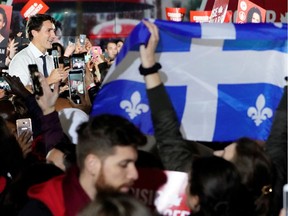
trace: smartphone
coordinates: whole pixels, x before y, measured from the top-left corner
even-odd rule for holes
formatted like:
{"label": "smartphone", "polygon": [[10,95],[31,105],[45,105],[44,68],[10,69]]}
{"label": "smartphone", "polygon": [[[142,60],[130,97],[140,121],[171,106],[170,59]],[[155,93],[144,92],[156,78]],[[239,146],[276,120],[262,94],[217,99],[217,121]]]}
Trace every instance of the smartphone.
{"label": "smartphone", "polygon": [[28,38],[19,37],[15,37],[14,41],[18,43],[17,47],[21,47],[20,48],[29,44],[30,42]]}
{"label": "smartphone", "polygon": [[0,75],[0,89],[2,89],[6,91],[10,91],[11,90],[10,86],[3,76],[4,74],[4,72],[1,72]]}
{"label": "smartphone", "polygon": [[72,69],[84,69],[85,67],[85,55],[83,54],[73,54],[71,58],[72,65]]}
{"label": "smartphone", "polygon": [[283,207],[285,212],[285,216],[288,216],[288,184],[285,184],[283,187]]}
{"label": "smartphone", "polygon": [[36,64],[29,64],[28,66],[30,73],[30,74],[32,81],[32,86],[34,94],[38,96],[42,96],[43,94],[43,90],[40,82],[39,79],[38,75],[34,74],[37,72],[39,73],[39,72],[38,68]]}
{"label": "smartphone", "polygon": [[66,67],[71,67],[70,62],[70,58],[65,56],[60,56],[59,59],[59,64],[63,64],[64,65],[64,69]]}
{"label": "smartphone", "polygon": [[80,34],[79,37],[79,41],[81,46],[84,46],[85,45],[86,35],[84,34]]}
{"label": "smartphone", "polygon": [[96,58],[97,53],[98,54],[102,54],[103,53],[101,47],[99,46],[92,46],[90,53],[90,56],[91,54],[92,58]]}
{"label": "smartphone", "polygon": [[68,78],[69,92],[69,96],[76,104],[80,104],[81,102],[80,98],[78,94],[84,94],[85,87],[84,78],[84,70],[82,69],[72,69],[69,73]]}
{"label": "smartphone", "polygon": [[[24,132],[28,130],[32,132],[32,123],[30,118],[24,118],[20,119],[17,119],[16,122],[17,133],[18,137]],[[31,135],[30,141],[34,140],[33,139],[33,138]]]}

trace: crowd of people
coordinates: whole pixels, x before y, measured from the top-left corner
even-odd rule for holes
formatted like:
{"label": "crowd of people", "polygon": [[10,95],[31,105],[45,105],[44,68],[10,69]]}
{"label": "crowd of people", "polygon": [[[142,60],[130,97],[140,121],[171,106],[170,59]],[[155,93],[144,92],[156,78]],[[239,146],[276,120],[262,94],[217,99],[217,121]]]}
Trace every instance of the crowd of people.
{"label": "crowd of people", "polygon": [[[94,45],[86,36],[84,43],[79,37],[64,48],[60,36],[55,35],[61,26],[49,14],[38,14],[29,18],[26,29],[30,43],[20,51],[17,51],[17,42],[13,39],[9,40],[6,64],[9,72],[0,74],[10,86],[9,90],[0,90],[0,215],[61,215],[150,216],[158,214],[149,210],[145,205],[130,194],[130,189],[139,177],[138,168],[144,167],[149,168],[185,172],[189,176],[186,190],[187,204],[193,216],[235,216],[239,215],[268,216],[279,215],[282,207],[282,187],[286,183],[287,169],[287,159],[285,153],[287,149],[287,86],[278,108],[269,138],[263,146],[253,139],[243,137],[227,146],[221,151],[215,151],[201,143],[184,139],[180,131],[180,126],[174,109],[160,76],[161,63],[156,62],[155,51],[159,41],[158,27],[149,21],[142,20],[151,34],[148,43],[139,47],[141,62],[139,71],[145,82],[155,134],[157,152],[145,152],[139,148],[147,143],[147,138],[134,124],[119,116],[107,114],[89,117],[89,113],[95,97],[101,89],[101,84],[123,45],[124,41],[109,41],[102,52],[90,53]],[[69,74],[72,69],[71,59],[79,53],[86,57],[83,72],[84,94],[77,93],[82,103],[77,103],[69,96]],[[16,119],[32,119],[32,127],[17,135]],[[31,78],[29,67],[32,63],[37,65],[36,80]],[[50,53],[57,49],[57,63]],[[41,93],[35,94],[35,85],[41,88]]]}

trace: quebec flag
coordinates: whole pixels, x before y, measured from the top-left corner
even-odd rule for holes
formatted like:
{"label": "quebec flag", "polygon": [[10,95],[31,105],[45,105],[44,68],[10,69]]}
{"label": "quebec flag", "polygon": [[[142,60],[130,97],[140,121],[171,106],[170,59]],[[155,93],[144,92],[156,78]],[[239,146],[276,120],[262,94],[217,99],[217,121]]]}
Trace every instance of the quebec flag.
{"label": "quebec flag", "polygon": [[[238,24],[226,23],[222,24],[210,23],[173,22],[161,20],[152,20],[159,28],[160,39],[157,49],[157,60],[162,64],[161,75],[162,79],[176,111],[181,127],[182,134],[186,139],[201,141],[232,141],[244,136],[259,140],[267,140],[277,106],[282,96],[288,69],[287,42],[287,24]],[[102,88],[94,101],[91,116],[107,113],[120,115],[128,119],[136,125],[146,134],[153,135],[153,126],[151,122],[149,105],[146,95],[144,81],[138,70],[140,64],[139,53],[139,45],[147,43],[150,33],[141,21],[134,29],[126,40],[124,45],[115,62],[111,67],[103,83]]]}

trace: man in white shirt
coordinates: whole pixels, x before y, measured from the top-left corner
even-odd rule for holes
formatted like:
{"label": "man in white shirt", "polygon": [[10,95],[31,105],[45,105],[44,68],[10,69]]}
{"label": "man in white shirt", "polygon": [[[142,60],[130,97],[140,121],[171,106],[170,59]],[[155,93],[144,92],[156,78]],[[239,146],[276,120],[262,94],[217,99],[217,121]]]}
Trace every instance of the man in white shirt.
{"label": "man in white shirt", "polygon": [[[63,68],[54,68],[53,57],[48,55],[47,50],[52,48],[52,43],[56,36],[55,33],[55,21],[50,15],[42,14],[38,14],[30,17],[27,23],[26,29],[28,36],[29,40],[31,41],[29,45],[14,56],[9,66],[9,73],[12,77],[14,75],[19,77],[22,83],[26,86],[31,85],[31,81],[30,74],[28,67],[29,64],[37,64],[39,72],[43,74],[46,78],[49,85],[59,82],[66,79],[68,75],[68,69],[64,70]],[[44,62],[43,58],[45,58],[46,64],[46,72],[43,63]]]}

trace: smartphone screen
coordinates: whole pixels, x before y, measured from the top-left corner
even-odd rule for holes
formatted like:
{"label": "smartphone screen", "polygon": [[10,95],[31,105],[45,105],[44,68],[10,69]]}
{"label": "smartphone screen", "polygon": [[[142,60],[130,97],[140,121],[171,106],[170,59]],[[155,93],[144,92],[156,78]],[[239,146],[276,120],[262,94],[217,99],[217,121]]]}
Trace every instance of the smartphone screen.
{"label": "smartphone screen", "polygon": [[72,69],[84,69],[85,67],[85,58],[84,54],[73,54],[71,58],[72,64]]}
{"label": "smartphone screen", "polygon": [[61,56],[59,58],[59,64],[63,64],[64,67],[70,67],[70,61],[69,57]]}
{"label": "smartphone screen", "polygon": [[69,91],[69,95],[72,100],[77,104],[79,104],[81,103],[80,98],[78,95],[80,92],[80,94],[84,94],[84,88],[85,90],[84,81],[84,70],[80,69],[74,69],[70,71],[68,77]]}
{"label": "smartphone screen", "polygon": [[10,86],[4,78],[4,76],[3,78],[1,74],[0,79],[0,89],[7,90],[5,91],[10,91],[11,90]]}
{"label": "smartphone screen", "polygon": [[[22,119],[18,119],[16,120],[17,134],[19,136],[24,132],[28,130],[32,132],[32,126],[31,119],[29,118],[24,118]],[[32,141],[33,140],[32,135],[30,141]]]}

